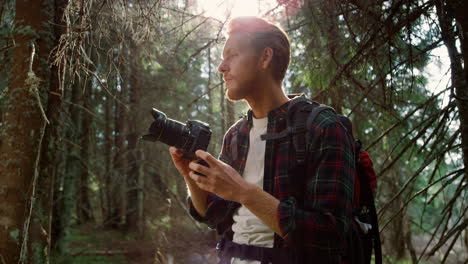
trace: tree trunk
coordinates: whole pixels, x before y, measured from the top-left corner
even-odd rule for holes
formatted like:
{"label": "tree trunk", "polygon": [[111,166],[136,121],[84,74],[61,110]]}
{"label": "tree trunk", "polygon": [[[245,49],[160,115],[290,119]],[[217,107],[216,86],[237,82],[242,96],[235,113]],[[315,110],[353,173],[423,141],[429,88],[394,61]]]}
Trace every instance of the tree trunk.
{"label": "tree trunk", "polygon": [[[395,213],[400,212],[389,224],[382,234],[383,244],[385,254],[391,256],[397,260],[401,260],[405,255],[406,244],[404,228],[404,219],[406,211],[404,210],[400,211],[400,209],[403,205],[404,201],[402,196],[398,196],[387,209],[384,215],[379,219],[384,219],[383,223],[387,221],[389,216],[393,216]],[[383,185],[378,189],[381,191],[380,196],[384,198],[385,204],[396,193],[398,192],[401,186],[401,180],[397,171],[390,171],[385,175],[385,179],[381,178],[379,182]]]}
{"label": "tree trunk", "polygon": [[408,250],[410,254],[411,258],[413,264],[417,264],[418,263],[418,259],[416,250],[413,244],[413,241],[411,227],[411,217],[407,215],[403,218],[405,229],[404,227],[405,236],[405,240],[407,247]]}
{"label": "tree trunk", "polygon": [[[460,128],[461,136],[461,146],[463,157],[465,179],[468,171],[468,71],[466,64],[468,61],[468,37],[468,19],[465,14],[468,8],[468,3],[463,0],[456,0],[454,1],[436,1],[436,7],[442,38],[447,49],[451,64],[451,81],[455,92],[453,93],[459,113]],[[456,44],[457,39],[460,41],[461,55],[458,51]],[[465,248],[468,248],[468,236],[465,236]],[[458,29],[454,27],[454,19],[457,23]],[[458,39],[456,36],[458,33]]]}
{"label": "tree trunk", "polygon": [[104,152],[105,168],[104,177],[105,185],[100,187],[100,192],[104,193],[105,207],[104,205],[102,209],[103,221],[104,226],[108,227],[111,225],[112,205],[112,200],[110,190],[112,175],[113,162],[112,157],[112,129],[113,131],[112,123],[112,119],[113,114],[112,107],[113,102],[110,95],[106,93],[104,97],[106,99],[101,103],[103,103],[105,124],[104,131]]}
{"label": "tree trunk", "polygon": [[27,1],[16,0],[16,18],[17,28],[28,28],[28,30],[14,36],[15,40],[15,47],[12,54],[12,59],[15,63],[12,70],[10,86],[6,93],[7,99],[2,128],[2,136],[0,148],[0,170],[2,174],[0,181],[0,258],[3,263],[44,263],[45,258],[44,253],[48,250],[50,221],[50,205],[51,195],[50,190],[53,179],[48,175],[40,177],[41,150],[44,145],[44,139],[46,124],[42,113],[48,108],[46,100],[51,78],[49,67],[44,65],[53,46],[56,42],[51,27],[54,16],[55,1],[49,0]]}
{"label": "tree trunk", "polygon": [[[461,146],[463,154],[464,167],[466,176],[468,169],[468,71],[466,64],[468,61],[468,17],[465,15],[468,10],[468,3],[464,0],[456,0],[452,1],[446,1],[446,5],[442,6],[440,2],[436,0],[436,6],[443,40],[449,54],[451,64],[452,84],[455,88],[455,98],[459,112],[461,139]],[[457,32],[459,41],[460,41],[461,54],[457,51],[455,33]],[[453,20],[456,20],[458,28],[453,27]]]}
{"label": "tree trunk", "polygon": [[81,175],[82,168],[80,159],[81,145],[80,147],[79,137],[81,129],[81,124],[80,120],[81,116],[81,111],[78,107],[80,94],[82,89],[81,82],[77,80],[71,91],[71,103],[68,111],[70,115],[70,123],[66,130],[67,148],[65,166],[63,172],[63,185],[59,187],[62,190],[59,195],[59,206],[61,209],[57,216],[60,224],[59,229],[59,233],[57,239],[57,249],[60,254],[67,255],[69,254],[70,232],[76,210],[77,202],[77,190],[76,186]]}
{"label": "tree trunk", "polygon": [[[78,223],[83,223],[91,221],[93,217],[89,195],[89,166],[90,162],[89,157],[90,126],[91,119],[88,112],[83,111],[81,121],[81,149],[80,151],[82,168],[81,173],[79,180],[78,191],[77,216]],[[83,98],[83,109],[90,109],[90,101],[92,93],[92,83],[91,79],[87,79],[85,83]]]}
{"label": "tree trunk", "polygon": [[114,120],[115,124],[114,129],[114,142],[113,163],[113,167],[110,180],[110,184],[106,187],[109,188],[110,209],[110,217],[107,221],[108,226],[114,229],[121,227],[125,217],[125,186],[121,183],[125,181],[126,177],[127,166],[125,158],[126,146],[125,137],[127,129],[125,123],[127,119],[127,114],[125,109],[127,100],[127,84],[123,81],[120,85],[120,91],[116,91],[118,100],[115,101],[115,111]]}
{"label": "tree trunk", "polygon": [[127,192],[126,227],[127,232],[139,230],[141,226],[141,216],[142,208],[140,208],[139,198],[141,191],[141,183],[139,182],[140,166],[140,151],[137,146],[139,130],[138,131],[139,110],[138,106],[141,93],[141,90],[139,82],[140,62],[140,54],[137,47],[132,43],[131,55],[130,76],[129,112],[129,123],[127,139],[128,143],[127,160],[128,164],[127,183]]}
{"label": "tree trunk", "polygon": [[[60,155],[57,155],[59,132],[59,122],[62,104],[62,99],[59,85],[58,66],[52,66],[50,73],[50,84],[46,114],[50,122],[45,131],[43,144],[41,149],[40,172],[40,178],[37,198],[41,207],[36,209],[34,215],[36,220],[31,224],[31,241],[35,241],[35,244],[32,263],[49,263],[50,252],[52,245],[52,238],[54,231],[52,227],[54,202],[55,197],[54,190],[56,177],[60,162]],[[54,29],[54,43],[57,43],[64,31],[64,26],[65,22],[61,19],[68,4],[68,0],[57,0],[55,4]],[[47,64],[44,68],[48,68]]]}

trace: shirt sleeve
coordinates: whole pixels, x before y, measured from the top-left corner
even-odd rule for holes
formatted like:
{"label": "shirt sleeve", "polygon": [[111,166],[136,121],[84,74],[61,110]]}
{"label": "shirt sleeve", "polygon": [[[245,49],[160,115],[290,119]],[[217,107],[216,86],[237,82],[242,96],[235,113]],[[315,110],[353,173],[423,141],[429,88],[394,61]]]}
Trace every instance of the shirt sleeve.
{"label": "shirt sleeve", "polygon": [[308,147],[308,162],[305,174],[305,194],[300,203],[294,196],[288,196],[281,199],[278,209],[279,224],[287,244],[293,244],[299,241],[313,247],[339,250],[341,246],[339,242],[344,240],[344,233],[348,230],[351,216],[355,167],[352,143],[346,131],[336,119],[336,115],[326,114],[320,114],[313,126]]}
{"label": "shirt sleeve", "polygon": [[[227,215],[232,203],[221,198],[214,194],[209,193],[206,200],[207,208],[205,213],[205,217],[202,217],[196,210],[190,197],[190,195],[187,199],[187,203],[189,212],[192,217],[199,222],[207,224],[208,227],[213,229],[216,228],[220,229],[220,226],[224,226],[222,223],[228,220]],[[226,163],[230,164],[231,161],[229,148],[231,135],[228,130],[223,140],[223,143],[221,151],[218,159]]]}

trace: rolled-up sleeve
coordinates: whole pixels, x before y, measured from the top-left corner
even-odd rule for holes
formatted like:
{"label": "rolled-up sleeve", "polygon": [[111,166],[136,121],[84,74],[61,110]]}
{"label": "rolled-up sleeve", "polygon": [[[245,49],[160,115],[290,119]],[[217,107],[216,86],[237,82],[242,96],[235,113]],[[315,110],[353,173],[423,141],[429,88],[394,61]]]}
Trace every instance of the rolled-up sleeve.
{"label": "rolled-up sleeve", "polygon": [[304,174],[305,180],[305,194],[301,203],[293,196],[283,197],[278,208],[278,221],[285,240],[289,244],[294,243],[294,240],[298,239],[310,246],[331,249],[340,247],[339,242],[343,237],[348,228],[352,210],[352,202],[355,167],[354,150],[351,139],[338,121],[322,118],[322,129],[316,129],[317,133],[312,133],[308,148],[308,165]]}
{"label": "rolled-up sleeve", "polygon": [[194,206],[190,197],[188,197],[187,201],[190,215],[197,221],[206,224],[210,228],[214,229],[220,223],[225,220],[226,214],[229,208],[229,204],[230,202],[223,199],[211,193],[207,197],[207,208],[205,213],[205,217],[202,217],[196,210]]}

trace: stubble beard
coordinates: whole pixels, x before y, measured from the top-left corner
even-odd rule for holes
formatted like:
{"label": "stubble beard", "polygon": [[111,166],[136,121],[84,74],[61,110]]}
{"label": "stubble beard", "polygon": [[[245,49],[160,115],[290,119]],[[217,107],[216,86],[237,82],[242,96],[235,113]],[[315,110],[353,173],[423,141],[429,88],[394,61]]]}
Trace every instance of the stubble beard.
{"label": "stubble beard", "polygon": [[225,91],[225,95],[228,100],[234,102],[242,101],[245,100],[248,95],[255,89],[256,85],[256,81],[255,77],[250,80],[242,83],[237,83],[237,87],[231,88],[230,88],[226,85],[227,89]]}
{"label": "stubble beard", "polygon": [[244,98],[248,94],[242,91],[246,89],[243,89],[241,88],[236,90],[227,88],[225,91],[225,95],[228,100],[232,102],[235,102],[242,101]]}

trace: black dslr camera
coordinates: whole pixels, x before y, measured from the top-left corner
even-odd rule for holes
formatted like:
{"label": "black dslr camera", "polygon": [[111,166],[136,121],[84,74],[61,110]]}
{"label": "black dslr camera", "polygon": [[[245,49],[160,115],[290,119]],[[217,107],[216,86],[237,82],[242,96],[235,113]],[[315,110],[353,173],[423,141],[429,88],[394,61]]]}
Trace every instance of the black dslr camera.
{"label": "black dslr camera", "polygon": [[149,129],[149,133],[143,136],[142,139],[155,142],[156,141],[160,141],[170,146],[173,146],[179,149],[183,152],[185,158],[193,160],[198,158],[195,155],[195,151],[199,149],[206,151],[211,137],[211,130],[208,124],[197,120],[188,120],[185,125],[178,121],[169,118],[162,112],[154,108],[152,108],[151,113],[155,121],[151,125]]}

